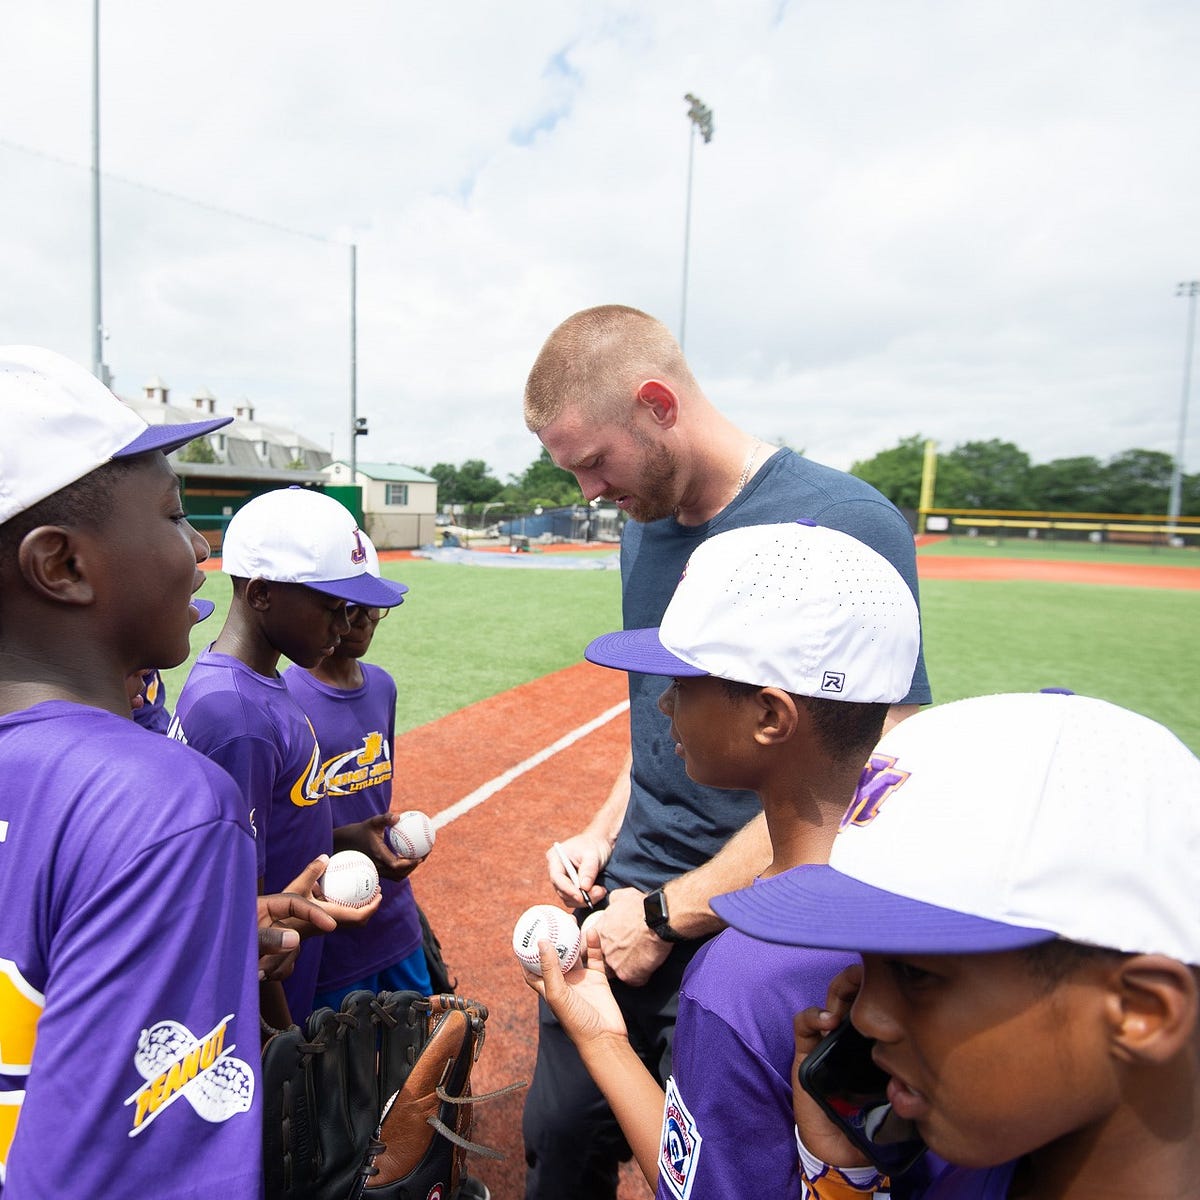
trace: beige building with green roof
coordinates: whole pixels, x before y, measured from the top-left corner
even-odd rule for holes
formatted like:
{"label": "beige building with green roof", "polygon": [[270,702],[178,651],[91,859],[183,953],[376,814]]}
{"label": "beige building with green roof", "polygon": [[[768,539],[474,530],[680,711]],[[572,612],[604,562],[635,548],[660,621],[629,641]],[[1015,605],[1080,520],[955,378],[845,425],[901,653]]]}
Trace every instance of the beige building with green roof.
{"label": "beige building with green roof", "polygon": [[434,478],[410,467],[392,463],[357,462],[354,474],[347,462],[333,461],[321,471],[329,486],[337,488],[357,486],[361,490],[363,527],[378,549],[409,549],[436,543],[439,539],[436,523],[438,483]]}

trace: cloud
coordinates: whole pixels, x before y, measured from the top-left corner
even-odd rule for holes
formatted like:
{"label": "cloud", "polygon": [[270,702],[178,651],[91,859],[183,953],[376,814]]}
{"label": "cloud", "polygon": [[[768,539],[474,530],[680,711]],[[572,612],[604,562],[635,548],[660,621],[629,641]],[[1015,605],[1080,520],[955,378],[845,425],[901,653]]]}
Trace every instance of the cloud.
{"label": "cloud", "polygon": [[[539,449],[519,418],[524,377],[545,335],[568,313],[597,302],[631,302],[679,328],[689,156],[692,166],[686,347],[705,390],[744,427],[842,467],[918,432],[949,446],[973,437],[1013,440],[1038,460],[1143,447],[1175,452],[1187,307],[1173,287],[1200,272],[1197,158],[1192,153],[1200,15],[1194,4],[945,0],[657,5],[612,0],[414,8],[367,0],[334,9],[305,0],[185,7],[131,0],[102,8],[104,303],[106,357],[121,389],[161,374],[179,397],[208,386],[225,406],[248,397],[261,415],[348,453],[350,350],[349,242],[357,246],[358,411],[372,423],[359,455],[421,465],[483,457],[501,477],[523,470]],[[21,284],[0,294],[0,339],[41,341],[89,361],[90,4],[60,1],[0,13],[0,271]],[[714,140],[692,144],[684,92],[696,93],[715,112]],[[1200,470],[1200,413],[1189,440],[1188,469]]]}

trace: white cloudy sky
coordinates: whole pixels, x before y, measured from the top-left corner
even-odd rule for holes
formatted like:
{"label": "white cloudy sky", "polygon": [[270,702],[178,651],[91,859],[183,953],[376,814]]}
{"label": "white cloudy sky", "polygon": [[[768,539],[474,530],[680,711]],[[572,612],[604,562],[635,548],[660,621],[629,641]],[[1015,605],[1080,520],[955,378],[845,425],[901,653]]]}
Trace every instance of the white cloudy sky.
{"label": "white cloudy sky", "polygon": [[[715,138],[695,148],[686,348],[707,393],[745,428],[843,468],[918,432],[948,448],[969,438],[1013,440],[1038,460],[1140,447],[1175,452],[1189,303],[1175,296],[1176,282],[1200,277],[1200,4],[1187,0],[470,0],[457,3],[101,0],[104,354],[121,392],[160,374],[180,401],[206,386],[228,407],[247,397],[259,413],[348,455],[350,347],[349,243],[358,245],[358,410],[371,421],[359,458],[421,464],[483,457],[501,478],[525,468],[539,449],[519,415],[524,377],[545,335],[567,314],[595,303],[630,302],[679,327],[690,128],[683,93],[694,92],[715,112]],[[91,0],[9,0],[0,18],[0,341],[38,341],[90,362]],[[1192,405],[1187,470],[1200,470],[1200,399]]]}

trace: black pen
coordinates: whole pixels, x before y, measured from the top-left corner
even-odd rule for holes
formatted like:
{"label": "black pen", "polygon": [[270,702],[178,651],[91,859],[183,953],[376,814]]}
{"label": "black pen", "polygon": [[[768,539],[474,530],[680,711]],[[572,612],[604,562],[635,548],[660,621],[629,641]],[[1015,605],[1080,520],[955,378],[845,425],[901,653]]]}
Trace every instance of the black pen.
{"label": "black pen", "polygon": [[553,848],[570,879],[579,892],[589,909],[594,911],[593,904],[581,884],[575,868],[559,843],[555,842]]}

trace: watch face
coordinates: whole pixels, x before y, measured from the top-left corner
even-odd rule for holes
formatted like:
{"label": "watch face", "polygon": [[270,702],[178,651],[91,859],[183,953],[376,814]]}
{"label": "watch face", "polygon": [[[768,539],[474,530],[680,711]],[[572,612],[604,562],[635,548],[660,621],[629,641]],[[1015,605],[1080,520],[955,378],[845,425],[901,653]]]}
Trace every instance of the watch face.
{"label": "watch face", "polygon": [[652,927],[665,923],[669,920],[664,892],[660,889],[651,893],[644,898],[644,909],[646,922]]}

